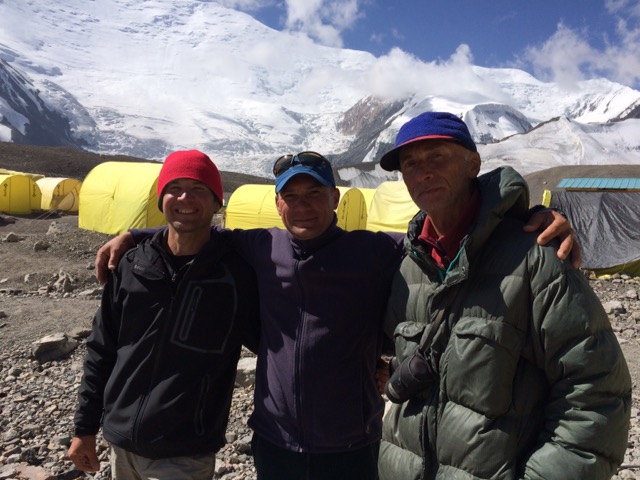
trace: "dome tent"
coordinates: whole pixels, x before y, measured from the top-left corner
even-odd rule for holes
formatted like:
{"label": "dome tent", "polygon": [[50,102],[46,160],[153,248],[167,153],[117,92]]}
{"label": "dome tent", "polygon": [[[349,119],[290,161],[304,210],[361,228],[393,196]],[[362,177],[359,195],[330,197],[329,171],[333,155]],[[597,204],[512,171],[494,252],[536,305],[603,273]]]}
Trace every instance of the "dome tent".
{"label": "dome tent", "polygon": [[274,227],[285,228],[275,206],[275,189],[274,185],[245,184],[237,188],[231,195],[228,200],[225,212],[225,228],[236,229],[269,228]]}
{"label": "dome tent", "polygon": [[48,177],[44,177],[36,181],[42,195],[41,202],[41,210],[61,210],[67,212],[74,213],[78,211],[79,207],[79,196],[81,184],[79,180],[70,178]]}
{"label": "dome tent", "polygon": [[164,225],[167,222],[157,206],[157,179],[163,163],[111,162],[105,162],[94,167],[85,178],[80,191],[78,226],[83,229],[92,230],[108,234],[119,234],[131,228],[140,228]]}
{"label": "dome tent", "polygon": [[[266,185],[246,184],[237,188],[230,197],[226,208],[225,227],[233,229],[269,228],[274,227],[285,228],[277,211],[275,203],[275,185]],[[340,201],[336,213],[338,220],[338,225],[348,231],[365,228],[367,219],[367,206],[364,195],[357,189],[345,187],[338,187],[340,191]]]}
{"label": "dome tent", "polygon": [[24,174],[11,174],[0,174],[0,211],[11,214],[30,214],[34,210],[40,210],[41,206],[41,193],[39,187],[31,176]]}
{"label": "dome tent", "polygon": [[387,181],[379,185],[376,189],[370,204],[367,225],[367,230],[374,231],[391,231],[395,232],[406,233],[409,221],[418,213],[419,209],[412,200],[403,181]]}
{"label": "dome tent", "polygon": [[345,230],[349,231],[366,229],[368,214],[368,206],[365,197],[359,188],[341,187],[337,187],[340,191],[340,200],[336,212],[339,226]]}

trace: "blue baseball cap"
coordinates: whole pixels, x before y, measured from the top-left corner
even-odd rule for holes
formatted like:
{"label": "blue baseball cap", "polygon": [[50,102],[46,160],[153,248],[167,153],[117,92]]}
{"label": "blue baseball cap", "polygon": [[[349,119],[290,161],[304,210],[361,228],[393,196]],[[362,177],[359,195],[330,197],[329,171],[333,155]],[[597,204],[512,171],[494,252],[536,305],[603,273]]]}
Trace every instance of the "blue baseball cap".
{"label": "blue baseball cap", "polygon": [[305,174],[310,176],[326,187],[335,187],[335,181],[331,164],[326,158],[317,152],[307,151],[292,155],[285,155],[279,158],[275,163],[273,169],[273,173],[276,179],[275,189],[276,193],[280,192],[287,182],[296,175]]}
{"label": "blue baseball cap", "polygon": [[399,150],[406,145],[413,142],[425,140],[440,139],[454,142],[474,152],[478,151],[475,143],[472,138],[467,126],[458,116],[447,112],[425,112],[410,120],[401,127],[396,137],[394,149],[386,153],[380,160],[380,164],[383,169],[389,171],[399,170]]}

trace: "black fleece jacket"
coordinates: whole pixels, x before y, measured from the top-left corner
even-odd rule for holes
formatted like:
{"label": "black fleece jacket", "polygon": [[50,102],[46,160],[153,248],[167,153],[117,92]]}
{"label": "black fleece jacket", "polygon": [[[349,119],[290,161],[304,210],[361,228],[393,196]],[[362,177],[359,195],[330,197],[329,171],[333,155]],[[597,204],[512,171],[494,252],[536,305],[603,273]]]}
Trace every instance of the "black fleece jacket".
{"label": "black fleece jacket", "polygon": [[149,458],[159,458],[215,452],[223,446],[237,364],[242,343],[256,351],[259,334],[258,305],[255,276],[250,267],[230,249],[217,230],[212,229],[210,240],[192,262],[179,271],[174,270],[163,248],[164,229],[126,254],[105,288],[101,305],[94,319],[93,331],[88,340],[84,374],[79,392],[79,404],[75,417],[75,435],[97,434],[102,419],[105,438],[111,443],[136,454]]}

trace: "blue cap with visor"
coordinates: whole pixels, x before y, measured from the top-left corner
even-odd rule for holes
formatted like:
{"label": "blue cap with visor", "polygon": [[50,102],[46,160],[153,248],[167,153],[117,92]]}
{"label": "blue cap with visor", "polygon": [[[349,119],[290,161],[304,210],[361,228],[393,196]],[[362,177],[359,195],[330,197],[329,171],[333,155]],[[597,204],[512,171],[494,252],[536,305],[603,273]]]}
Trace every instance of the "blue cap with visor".
{"label": "blue cap with visor", "polygon": [[299,174],[305,174],[310,176],[326,187],[335,187],[335,181],[331,165],[327,159],[318,153],[309,151],[305,151],[294,155],[285,155],[279,158],[275,163],[273,169],[273,173],[276,179],[275,190],[278,194],[281,190],[290,179]]}

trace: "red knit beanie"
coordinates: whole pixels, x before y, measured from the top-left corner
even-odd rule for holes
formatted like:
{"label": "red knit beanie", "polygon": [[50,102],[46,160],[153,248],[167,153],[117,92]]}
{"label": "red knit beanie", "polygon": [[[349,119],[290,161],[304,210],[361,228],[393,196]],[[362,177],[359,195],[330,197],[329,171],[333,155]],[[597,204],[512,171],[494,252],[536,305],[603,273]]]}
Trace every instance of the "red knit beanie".
{"label": "red knit beanie", "polygon": [[197,150],[188,150],[186,151],[177,151],[172,153],[166,158],[159,174],[157,186],[158,198],[158,207],[162,212],[162,199],[166,185],[173,180],[181,178],[186,178],[199,181],[207,185],[222,204],[223,200],[223,188],[220,174],[216,166],[208,156]]}

